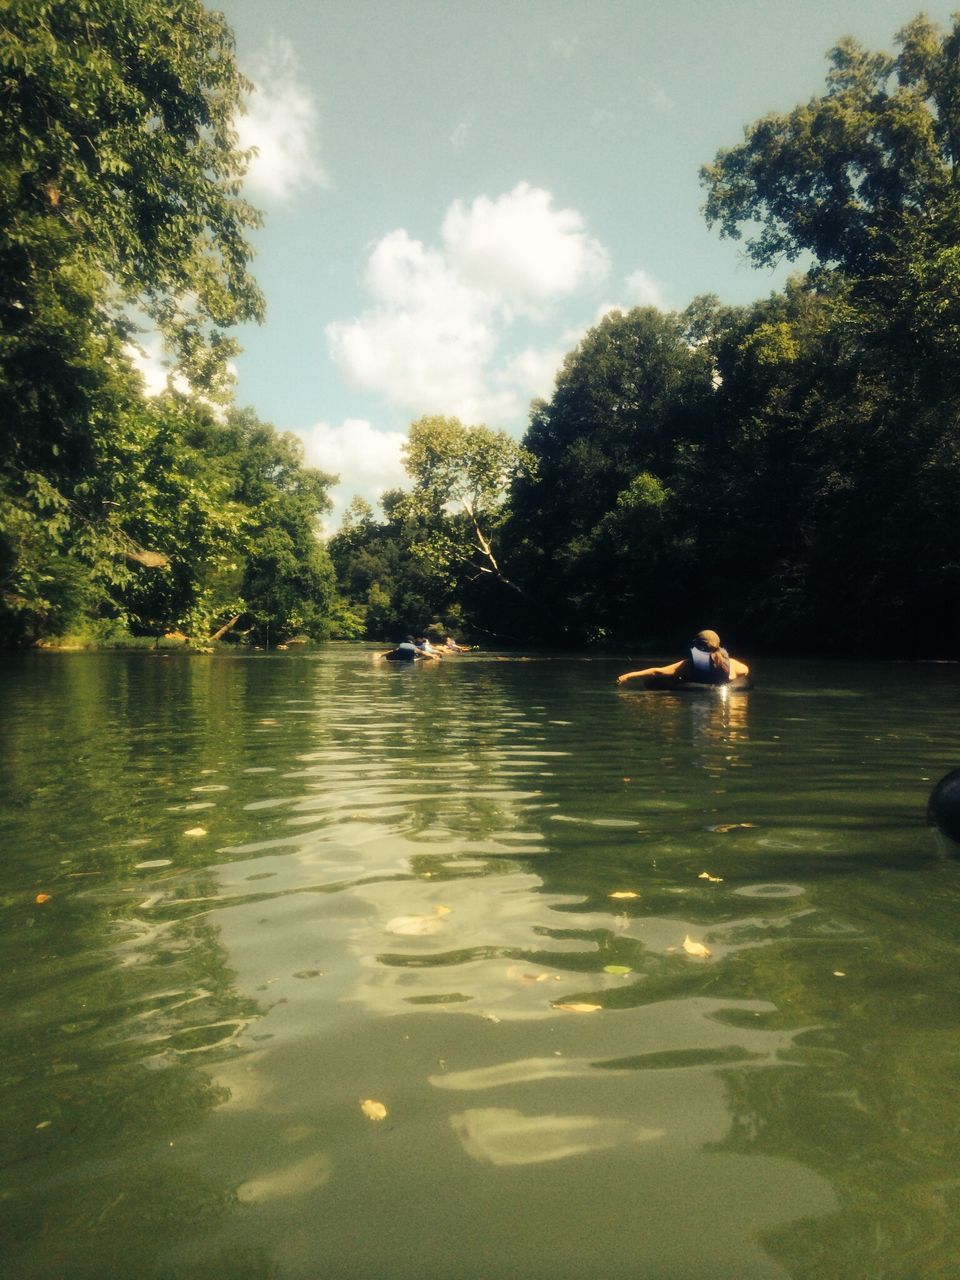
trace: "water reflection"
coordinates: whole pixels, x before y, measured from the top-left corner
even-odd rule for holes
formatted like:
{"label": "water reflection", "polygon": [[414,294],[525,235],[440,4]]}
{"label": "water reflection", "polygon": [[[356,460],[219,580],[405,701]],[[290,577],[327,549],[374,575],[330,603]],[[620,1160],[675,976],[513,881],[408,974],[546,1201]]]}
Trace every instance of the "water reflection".
{"label": "water reflection", "polygon": [[[952,734],[950,672],[929,672],[925,692],[880,700],[873,671],[837,691],[769,682],[745,698],[623,697],[599,664],[455,661],[427,673],[376,668],[359,648],[333,647],[312,657],[235,660],[74,655],[22,661],[0,686],[6,725],[1,822],[11,856],[3,933],[6,1213],[5,1275],[498,1276],[583,1275],[583,1240],[570,1223],[590,1221],[599,1267],[606,1275],[879,1275],[892,1248],[902,1275],[949,1274],[959,1246],[947,1195],[956,978],[957,867],[925,853],[922,805]],[[382,1099],[388,1119],[378,1127],[361,1114],[359,1098]],[[509,1220],[509,1240],[488,1226]]]}
{"label": "water reflection", "polygon": [[538,1164],[599,1151],[634,1142],[648,1142],[665,1136],[662,1130],[639,1128],[625,1121],[605,1120],[587,1116],[524,1115],[514,1110],[502,1108],[471,1109],[451,1117],[451,1124],[467,1154],[477,1161],[503,1166]]}

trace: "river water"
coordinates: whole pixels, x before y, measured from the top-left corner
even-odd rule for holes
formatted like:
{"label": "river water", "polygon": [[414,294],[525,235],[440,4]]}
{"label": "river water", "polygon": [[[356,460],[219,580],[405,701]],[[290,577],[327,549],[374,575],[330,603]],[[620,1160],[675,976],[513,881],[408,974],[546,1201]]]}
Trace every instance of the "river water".
{"label": "river water", "polygon": [[568,1277],[692,1280],[942,1278],[960,1275],[960,871],[923,820],[930,786],[960,760],[960,668],[947,665],[761,663],[752,693],[674,695],[615,688],[612,662],[475,654],[412,670],[376,663],[367,646],[332,645],[305,653],[240,656],[48,653],[8,657],[0,670],[2,902],[0,1001],[0,1271],[7,1280],[274,1280],[564,1280]]}

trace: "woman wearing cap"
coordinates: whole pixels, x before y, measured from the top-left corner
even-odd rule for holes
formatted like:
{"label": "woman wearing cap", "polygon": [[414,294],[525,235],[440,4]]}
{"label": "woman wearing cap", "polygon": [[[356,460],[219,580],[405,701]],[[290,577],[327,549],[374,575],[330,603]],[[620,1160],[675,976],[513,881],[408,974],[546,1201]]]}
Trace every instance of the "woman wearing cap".
{"label": "woman wearing cap", "polygon": [[702,630],[697,634],[688,656],[672,664],[661,667],[652,667],[626,673],[617,678],[618,685],[633,679],[661,676],[701,684],[725,684],[736,678],[749,675],[749,667],[741,661],[731,657],[721,646],[718,634],[711,630]]}

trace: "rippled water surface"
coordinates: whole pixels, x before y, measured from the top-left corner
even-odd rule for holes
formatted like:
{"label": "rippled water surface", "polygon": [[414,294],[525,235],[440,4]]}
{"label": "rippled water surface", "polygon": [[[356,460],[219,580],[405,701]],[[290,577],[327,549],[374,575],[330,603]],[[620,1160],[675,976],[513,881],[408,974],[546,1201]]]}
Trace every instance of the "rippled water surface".
{"label": "rippled water surface", "polygon": [[376,664],[365,646],[331,646],[311,652],[241,657],[45,653],[6,659],[0,672],[2,880],[0,1270],[6,1279],[535,1280],[543,1278],[909,1280],[960,1275],[960,1000],[960,863],[944,856],[923,817],[932,782],[960,763],[959,672],[955,666],[760,664],[757,689],[741,696],[647,694],[614,687],[615,663],[477,654],[414,670]]}

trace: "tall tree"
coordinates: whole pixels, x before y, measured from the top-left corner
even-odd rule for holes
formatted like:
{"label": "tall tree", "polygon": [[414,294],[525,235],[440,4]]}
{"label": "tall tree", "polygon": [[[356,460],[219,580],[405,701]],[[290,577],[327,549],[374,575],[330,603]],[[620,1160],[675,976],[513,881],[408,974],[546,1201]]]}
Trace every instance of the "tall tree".
{"label": "tall tree", "polygon": [[838,269],[850,286],[851,321],[884,348],[884,362],[900,353],[904,364],[936,359],[936,379],[960,380],[960,104],[960,14],[946,34],[922,15],[910,23],[898,35],[899,54],[870,53],[847,37],[831,51],[826,93],[785,114],[768,116],[746,129],[744,143],[723,151],[700,172],[707,191],[706,216],[726,237],[745,238],[749,256],[761,266],[811,253],[819,268]]}
{"label": "tall tree", "polygon": [[231,34],[223,19],[193,0],[24,0],[5,6],[0,34],[0,397],[0,603],[13,634],[52,624],[46,585],[69,563],[121,586],[126,570],[117,550],[128,546],[137,504],[125,505],[131,462],[141,455],[153,422],[124,350],[141,315],[158,325],[190,380],[209,391],[218,389],[234,345],[224,331],[237,321],[261,317],[262,299],[246,268],[252,252],[244,236],[259,220],[239,192],[247,157],[237,149],[233,125],[246,85],[235,64]]}
{"label": "tall tree", "polygon": [[0,263],[5,305],[29,322],[50,273],[67,263],[92,269],[101,276],[100,308],[118,321],[131,303],[146,311],[175,346],[187,375],[209,381],[234,349],[223,328],[262,315],[262,298],[246,268],[252,253],[244,234],[260,220],[239,192],[248,157],[236,146],[235,121],[248,85],[236,67],[232,34],[223,17],[194,0],[22,0],[6,7],[0,41],[0,211],[6,231]]}
{"label": "tall tree", "polygon": [[712,366],[709,354],[691,342],[682,317],[638,307],[627,313],[610,312],[563,361],[552,400],[534,405],[524,443],[537,464],[514,484],[509,531],[525,580],[537,584],[541,619],[549,618],[551,631],[567,629],[571,637],[585,638],[628,629],[634,634],[648,634],[655,618],[662,620],[662,599],[655,600],[642,586],[655,577],[665,585],[672,574],[667,563],[660,565],[677,468],[684,450],[706,430],[711,411]]}
{"label": "tall tree", "polygon": [[[830,299],[844,382],[815,428],[830,443],[816,485],[815,539],[805,591],[807,608],[849,644],[870,633],[869,614],[882,609],[895,626],[903,649],[928,650],[934,633],[955,634],[960,623],[960,574],[954,549],[960,541],[960,512],[944,495],[960,483],[956,430],[960,401],[960,15],[946,33],[921,16],[899,32],[899,55],[868,53],[848,38],[831,51],[826,93],[784,115],[772,115],[747,128],[743,144],[721,153],[701,172],[707,191],[706,217],[726,235],[747,238],[748,251],[758,264],[812,253],[811,286]],[[836,372],[823,367],[824,384],[836,381]]]}
{"label": "tall tree", "polygon": [[413,549],[439,573],[455,579],[461,576],[473,581],[485,575],[519,592],[520,587],[505,574],[495,543],[504,515],[505,502],[512,483],[532,467],[531,455],[506,433],[481,426],[467,427],[454,417],[424,417],[413,423],[402,451],[405,469],[413,482],[413,489],[401,499],[405,511],[423,521],[423,532]]}

